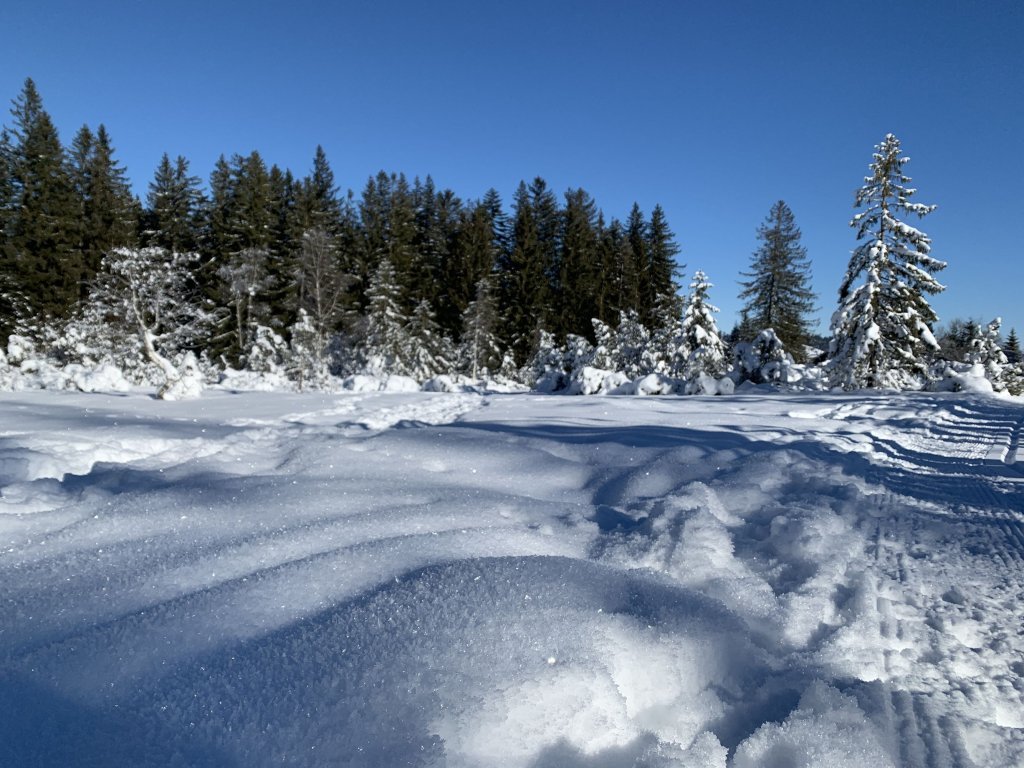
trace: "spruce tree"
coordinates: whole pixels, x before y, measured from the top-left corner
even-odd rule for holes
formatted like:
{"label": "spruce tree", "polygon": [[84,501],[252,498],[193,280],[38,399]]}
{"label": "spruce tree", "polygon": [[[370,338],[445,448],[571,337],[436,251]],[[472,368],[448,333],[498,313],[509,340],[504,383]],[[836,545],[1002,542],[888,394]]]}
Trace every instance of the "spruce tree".
{"label": "spruce tree", "polygon": [[[7,240],[0,271],[6,276],[10,291],[22,295],[31,318],[66,316],[78,298],[84,270],[82,255],[78,247],[78,223],[81,218],[81,204],[77,201],[66,155],[50,116],[43,108],[41,98],[32,80],[28,79],[12,107],[13,127],[8,153],[9,214],[5,226]],[[12,323],[8,321],[4,330],[10,332]]]}
{"label": "spruce tree", "polygon": [[342,208],[334,175],[322,146],[318,145],[315,151],[312,170],[309,176],[303,179],[296,194],[295,213],[299,233],[317,228],[332,236],[339,235],[342,217]]}
{"label": "spruce tree", "polygon": [[739,297],[747,301],[742,311],[755,332],[771,328],[788,350],[794,353],[798,361],[804,361],[803,350],[810,340],[809,316],[814,310],[814,295],[810,287],[810,264],[806,257],[806,250],[800,243],[801,234],[790,208],[781,200],[773,205],[767,218],[756,232],[761,244],[751,258],[751,271],[743,274],[748,280],[740,283],[743,287]]}
{"label": "spruce tree", "polygon": [[575,334],[592,338],[593,328],[591,321],[598,313],[597,295],[602,289],[602,277],[598,251],[597,216],[596,205],[590,195],[581,189],[570,189],[565,196],[565,206],[562,216],[563,225],[559,241],[558,272],[555,291],[556,323],[553,329],[560,338]]}
{"label": "spruce tree", "polygon": [[636,303],[630,307],[623,307],[624,310],[635,309],[641,321],[649,328],[653,314],[653,304],[657,291],[653,289],[647,255],[648,248],[647,223],[638,204],[634,202],[626,223],[626,236],[633,261],[633,271],[636,276],[637,285],[636,294]]}
{"label": "spruce tree", "polygon": [[415,301],[428,300],[432,306],[440,307],[445,301],[444,279],[447,266],[451,258],[461,220],[462,202],[450,189],[437,191],[429,175],[423,183],[417,181],[414,185],[413,195],[415,207],[415,254],[409,281],[411,295]]}
{"label": "spruce tree", "polygon": [[267,265],[268,283],[265,299],[268,306],[268,320],[274,327],[283,329],[295,323],[296,311],[301,305],[299,284],[301,253],[303,245],[303,234],[310,230],[300,225],[297,196],[300,192],[303,183],[296,182],[291,172],[273,165],[268,172],[268,181],[270,201],[270,241]]}
{"label": "spruce tree", "polygon": [[909,158],[902,156],[899,139],[889,133],[877,147],[864,185],[856,195],[855,207],[864,209],[851,220],[859,241],[839,290],[839,307],[833,316],[829,366],[831,383],[846,389],[865,387],[909,387],[926,374],[927,354],[939,350],[930,328],[937,319],[925,296],[945,290],[932,275],[947,265],[930,256],[931,244],[927,235],[903,222],[898,216],[912,214],[922,218],[936,207],[909,201],[917,190],[905,186],[910,180],[902,171]]}
{"label": "spruce tree", "polygon": [[83,261],[83,271],[80,295],[85,298],[90,283],[99,270],[103,257],[114,248],[130,248],[136,244],[139,219],[139,207],[131,191],[126,172],[114,157],[114,150],[105,127],[101,124],[94,136],[85,125],[76,138],[74,155],[75,175],[79,193],[82,215],[79,229],[80,235],[79,246]]}
{"label": "spruce tree", "polygon": [[713,316],[720,310],[708,301],[708,292],[713,286],[701,270],[694,274],[686,302],[675,365],[676,371],[687,380],[687,391],[691,393],[699,391],[702,377],[719,378],[725,373],[727,366],[727,350]]}
{"label": "spruce tree", "polygon": [[535,346],[536,330],[547,325],[550,290],[549,273],[555,239],[550,221],[554,203],[542,180],[537,179],[530,188],[522,181],[515,193],[511,249],[501,271],[501,304],[505,325],[503,335],[511,346],[517,365],[523,365],[530,357]]}
{"label": "spruce tree", "polygon": [[[672,301],[680,289],[675,279],[684,267],[676,263],[676,257],[680,251],[663,210],[660,205],[655,205],[646,229],[645,255],[646,259],[646,277],[641,298],[645,306],[655,309],[660,305],[663,311],[666,307],[677,308],[679,303]],[[653,327],[663,324],[665,319],[664,311],[658,315],[649,317]]]}
{"label": "spruce tree", "polygon": [[451,246],[443,263],[438,308],[439,320],[446,331],[455,336],[461,332],[463,314],[475,299],[480,281],[489,278],[496,269],[498,256],[491,210],[484,202],[462,208]]}
{"label": "spruce tree", "polygon": [[619,220],[613,218],[607,226],[599,228],[599,237],[598,250],[601,264],[602,284],[598,297],[598,305],[597,318],[606,323],[616,322],[620,312],[637,308],[639,301],[639,290],[638,275],[630,241],[623,226]]}
{"label": "spruce tree", "polygon": [[1015,365],[1021,362],[1021,351],[1018,337],[1014,328],[1011,329],[1003,346],[1003,350],[1009,363]]}
{"label": "spruce tree", "polygon": [[501,367],[502,359],[500,343],[497,336],[498,320],[498,307],[489,282],[485,277],[477,283],[474,299],[469,304],[463,314],[461,340],[458,357],[461,371],[475,380],[479,379],[482,373],[494,374]]}
{"label": "spruce tree", "polygon": [[18,293],[13,274],[13,253],[9,252],[10,230],[14,212],[14,204],[11,163],[12,159],[12,149],[10,135],[6,128],[0,126],[0,351],[3,348],[7,335],[13,327],[19,311]]}
{"label": "spruce tree", "polygon": [[215,236],[219,252],[215,254],[218,281],[216,299],[218,306],[228,310],[220,330],[221,337],[233,342],[224,351],[231,360],[240,362],[251,345],[256,326],[269,324],[272,316],[268,295],[277,288],[275,279],[280,274],[270,271],[274,256],[273,225],[275,218],[269,172],[261,156],[255,151],[248,156],[233,155],[226,179],[220,178],[225,168],[219,162],[214,171],[215,179],[210,183],[213,193]]}
{"label": "spruce tree", "polygon": [[379,264],[371,279],[367,294],[368,303],[359,354],[365,371],[374,375],[397,374],[405,375],[409,372],[405,356],[409,348],[407,330],[408,318],[401,305],[401,290],[397,283],[396,274],[390,260],[385,257]]}
{"label": "spruce tree", "polygon": [[1007,388],[1003,380],[1003,372],[1009,361],[1000,344],[1000,336],[1001,318],[997,317],[984,326],[978,325],[970,343],[970,347],[964,362],[982,366],[986,377],[992,384],[995,391],[1002,391]]}
{"label": "spruce tree", "polygon": [[413,310],[406,327],[406,346],[401,355],[408,373],[413,378],[421,382],[441,374],[453,372],[455,365],[455,350],[449,338],[445,336],[435,317],[433,310],[427,300],[421,300]]}
{"label": "spruce tree", "polygon": [[149,184],[143,221],[142,239],[146,245],[158,246],[173,252],[194,251],[198,245],[199,216],[202,199],[199,178],[189,174],[189,163],[183,156],[177,156],[173,163],[165,152]]}

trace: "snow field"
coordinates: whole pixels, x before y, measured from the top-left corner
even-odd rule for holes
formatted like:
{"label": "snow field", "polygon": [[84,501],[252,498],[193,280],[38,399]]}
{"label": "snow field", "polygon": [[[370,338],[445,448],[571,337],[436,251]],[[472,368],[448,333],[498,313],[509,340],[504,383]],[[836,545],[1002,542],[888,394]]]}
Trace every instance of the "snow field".
{"label": "snow field", "polygon": [[1022,413],[1014,404],[968,395],[748,395],[716,399],[586,399],[410,393],[206,395],[196,402],[160,403],[144,397],[27,392],[0,396],[0,732],[12,765],[689,766],[1017,766],[1024,763],[1024,503],[1016,454]]}

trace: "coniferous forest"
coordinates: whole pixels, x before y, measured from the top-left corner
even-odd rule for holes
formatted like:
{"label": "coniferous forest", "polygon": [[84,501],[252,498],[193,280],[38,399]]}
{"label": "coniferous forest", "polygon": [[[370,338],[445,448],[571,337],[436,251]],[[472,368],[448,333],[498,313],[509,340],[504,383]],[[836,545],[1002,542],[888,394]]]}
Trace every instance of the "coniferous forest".
{"label": "coniferous forest", "polygon": [[245,371],[302,387],[330,387],[344,379],[402,377],[444,388],[460,377],[513,382],[552,391],[727,392],[744,381],[856,387],[960,385],[963,371],[947,363],[980,365],[994,388],[1020,391],[1021,373],[1002,352],[998,322],[973,325],[957,360],[943,354],[926,297],[943,289],[932,275],[945,265],[929,256],[930,239],[905,221],[927,214],[934,207],[910,202],[899,141],[890,134],[878,146],[852,222],[858,242],[840,292],[827,352],[814,350],[810,317],[819,301],[810,288],[811,266],[792,212],[782,200],[773,205],[759,228],[749,271],[739,276],[742,320],[727,336],[716,325],[710,278],[698,270],[685,286],[676,237],[660,206],[607,215],[582,187],[558,195],[541,177],[521,182],[509,202],[492,189],[478,199],[463,199],[432,181],[381,171],[357,193],[342,191],[320,146],[305,176],[266,163],[258,152],[220,158],[206,183],[191,173],[187,158],[162,156],[142,201],[136,198],[106,128],[83,126],[65,146],[32,81],[27,80],[0,135],[0,343],[0,364],[11,378],[44,365],[80,372],[105,367],[133,383],[157,384],[165,396],[182,396],[199,382]]}

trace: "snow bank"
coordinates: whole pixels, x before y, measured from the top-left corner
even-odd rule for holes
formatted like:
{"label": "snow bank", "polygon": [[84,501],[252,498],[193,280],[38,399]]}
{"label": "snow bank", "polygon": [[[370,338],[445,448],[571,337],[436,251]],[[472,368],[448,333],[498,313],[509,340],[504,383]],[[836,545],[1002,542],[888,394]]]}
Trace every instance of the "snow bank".
{"label": "snow bank", "polygon": [[1022,416],[1019,404],[960,393],[781,396],[756,387],[733,398],[564,398],[383,391],[233,394],[221,388],[191,401],[158,403],[138,392],[115,398],[69,392],[16,392],[0,398],[0,513],[0,582],[0,742],[11,765],[366,766],[678,766],[1021,765],[1023,752],[1019,613],[1022,507],[1013,460]]}
{"label": "snow bank", "polygon": [[763,726],[737,748],[733,768],[854,768],[897,768],[893,758],[882,748],[873,727],[855,701],[820,681],[816,681],[804,693],[796,710],[781,724],[770,723]]}

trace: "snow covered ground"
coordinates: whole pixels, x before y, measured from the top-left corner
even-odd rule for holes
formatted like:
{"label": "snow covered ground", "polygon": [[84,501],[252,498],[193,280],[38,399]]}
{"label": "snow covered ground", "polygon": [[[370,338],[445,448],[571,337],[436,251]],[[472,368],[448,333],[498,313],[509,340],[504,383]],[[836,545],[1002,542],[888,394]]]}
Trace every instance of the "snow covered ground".
{"label": "snow covered ground", "polygon": [[1024,477],[1018,457],[1023,408],[1012,402],[966,394],[742,395],[724,398],[572,398],[525,395],[207,393],[198,401],[158,402],[143,394],[0,393],[0,764],[7,766],[736,766],[1024,766]]}

